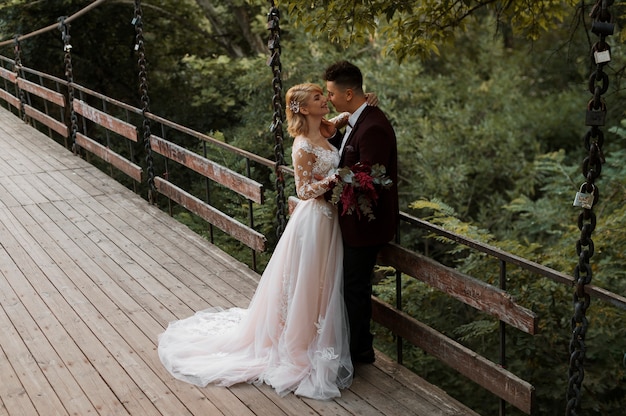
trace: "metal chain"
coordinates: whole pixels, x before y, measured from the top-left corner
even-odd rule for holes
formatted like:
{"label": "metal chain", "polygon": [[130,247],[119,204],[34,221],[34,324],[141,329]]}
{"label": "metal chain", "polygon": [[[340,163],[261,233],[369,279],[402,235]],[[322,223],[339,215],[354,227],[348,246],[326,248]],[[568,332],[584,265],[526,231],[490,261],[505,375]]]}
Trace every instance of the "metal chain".
{"label": "metal chain", "polygon": [[[19,41],[19,37],[20,36],[16,35],[14,41],[14,53],[15,57],[14,64],[14,70],[15,74],[19,77],[20,69],[22,65],[21,58],[21,46]],[[26,98],[24,93],[22,89],[18,87],[18,91],[20,102],[20,108],[19,110],[22,117],[23,121],[27,122],[27,117],[25,111]]]}
{"label": "metal chain", "polygon": [[143,141],[146,154],[146,159],[148,177],[147,179],[149,187],[148,194],[148,202],[155,204],[157,192],[154,182],[154,170],[152,154],[150,143],[151,130],[150,129],[150,122],[146,115],[149,111],[149,101],[146,62],[144,44],[142,15],[141,0],[135,0],[134,18],[131,23],[135,26],[136,36],[135,45],[134,49],[138,54],[139,77],[143,119]]}
{"label": "metal chain", "polygon": [[67,86],[68,92],[68,105],[70,112],[70,116],[71,148],[74,154],[78,154],[79,149],[76,143],[76,134],[78,130],[78,119],[73,107],[74,96],[73,79],[73,72],[71,54],[72,47],[70,43],[71,38],[69,31],[70,26],[65,21],[66,17],[64,16],[59,18],[59,24],[58,29],[61,31],[61,35],[64,46],[63,48],[64,52],[65,74],[68,82]]}
{"label": "metal chain", "polygon": [[285,185],[284,175],[280,168],[285,165],[283,141],[283,122],[284,121],[282,91],[283,89],[281,76],[282,68],[280,57],[281,53],[280,40],[280,25],[279,27],[280,14],[278,9],[275,5],[275,1],[270,1],[270,10],[268,14],[268,19],[267,28],[270,32],[268,43],[270,54],[267,64],[271,67],[273,75],[273,80],[272,82],[274,94],[272,99],[273,105],[273,121],[270,127],[270,131],[274,134],[275,142],[274,150],[275,152],[275,171],[276,177],[275,184],[277,193],[276,198],[277,212],[276,217],[277,221],[276,236],[280,238],[286,226],[287,221],[286,217],[287,209],[285,195],[284,191]]}
{"label": "metal chain", "polygon": [[577,224],[581,233],[580,238],[576,243],[576,253],[579,261],[574,270],[574,278],[576,286],[573,296],[574,313],[571,322],[572,335],[569,347],[570,354],[569,379],[567,394],[566,416],[575,416],[580,409],[582,384],[584,378],[585,340],[588,324],[586,312],[590,304],[590,297],[584,287],[592,281],[592,271],[589,260],[594,255],[594,244],[591,237],[596,225],[596,216],[592,208],[599,200],[599,189],[595,182],[599,178],[604,160],[602,149],[604,136],[600,127],[604,126],[606,115],[606,105],[601,96],[608,90],[608,75],[602,70],[610,60],[610,46],[605,42],[606,37],[613,34],[614,28],[608,8],[614,1],[598,0],[589,15],[593,20],[591,31],[601,39],[591,47],[592,68],[595,64],[589,80],[589,91],[593,96],[587,106],[586,125],[591,127],[584,137],[584,144],[588,154],[583,160],[582,171],[585,180],[575,198],[574,205],[582,208]]}

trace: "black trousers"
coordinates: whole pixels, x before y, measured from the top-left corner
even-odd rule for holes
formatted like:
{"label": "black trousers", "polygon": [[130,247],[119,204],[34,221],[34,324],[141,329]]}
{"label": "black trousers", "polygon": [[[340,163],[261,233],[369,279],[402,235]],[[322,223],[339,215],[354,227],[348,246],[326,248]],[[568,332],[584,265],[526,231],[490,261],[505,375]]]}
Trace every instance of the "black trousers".
{"label": "black trousers", "polygon": [[350,328],[350,349],[352,356],[372,350],[373,336],[370,330],[370,324],[372,312],[371,300],[372,290],[372,275],[378,252],[383,245],[367,247],[353,247],[344,245],[344,296]]}

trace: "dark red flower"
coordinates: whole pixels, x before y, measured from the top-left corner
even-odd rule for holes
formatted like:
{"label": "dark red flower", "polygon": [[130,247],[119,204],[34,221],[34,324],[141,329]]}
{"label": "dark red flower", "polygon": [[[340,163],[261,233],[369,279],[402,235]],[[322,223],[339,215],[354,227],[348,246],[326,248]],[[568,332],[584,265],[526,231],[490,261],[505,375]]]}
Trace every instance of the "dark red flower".
{"label": "dark red flower", "polygon": [[385,174],[385,170],[384,166],[377,164],[371,166],[366,163],[358,163],[349,168],[345,167],[340,169],[337,174],[339,180],[332,188],[332,195],[330,201],[335,204],[341,205],[340,212],[341,215],[348,215],[356,212],[359,219],[363,216],[367,217],[369,221],[375,218],[373,211],[373,207],[376,203],[379,197],[377,188],[387,189],[391,186],[392,182]]}

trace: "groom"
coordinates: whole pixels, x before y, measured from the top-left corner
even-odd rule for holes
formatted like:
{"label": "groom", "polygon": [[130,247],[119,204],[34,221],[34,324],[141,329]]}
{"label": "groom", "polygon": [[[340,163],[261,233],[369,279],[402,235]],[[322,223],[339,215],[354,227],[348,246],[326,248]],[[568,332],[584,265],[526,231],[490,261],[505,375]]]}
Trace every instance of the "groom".
{"label": "groom", "polygon": [[392,188],[379,190],[379,198],[374,209],[375,220],[370,221],[366,218],[359,219],[356,214],[340,216],[339,221],[344,243],[344,297],[348,315],[350,330],[350,349],[353,362],[371,363],[375,361],[373,346],[373,336],[370,331],[372,283],[372,275],[378,252],[383,245],[392,240],[395,235],[399,213],[397,185],[397,150],[395,133],[388,119],[378,107],[367,105],[363,87],[363,76],[358,67],[346,61],[342,61],[334,64],[327,68],[324,75],[329,100],[338,112],[351,112],[345,134],[337,133],[330,141],[339,149],[341,157],[339,167],[350,167],[359,162],[371,165],[380,164],[386,167],[387,174],[393,182]]}

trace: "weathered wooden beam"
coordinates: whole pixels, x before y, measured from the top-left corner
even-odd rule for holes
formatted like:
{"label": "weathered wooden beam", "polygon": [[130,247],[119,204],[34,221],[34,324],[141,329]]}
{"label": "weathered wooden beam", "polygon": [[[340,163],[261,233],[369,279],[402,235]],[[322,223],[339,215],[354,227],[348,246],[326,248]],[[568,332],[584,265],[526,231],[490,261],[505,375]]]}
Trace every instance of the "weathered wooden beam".
{"label": "weathered wooden beam", "polygon": [[17,82],[17,75],[15,72],[2,67],[0,67],[0,77],[1,77],[9,81],[14,84]]}
{"label": "weathered wooden beam", "polygon": [[263,203],[264,190],[263,185],[234,171],[220,165],[200,155],[155,135],[151,135],[150,139],[151,149],[156,152],[197,172],[259,204]]}
{"label": "weathered wooden beam", "polygon": [[67,138],[69,133],[69,128],[65,124],[42,112],[28,105],[24,105],[24,110],[27,115],[38,121],[55,131],[65,138]]}
{"label": "weathered wooden beam", "polygon": [[73,104],[74,109],[77,113],[90,120],[132,141],[137,142],[138,138],[137,128],[133,125],[110,115],[89,105],[82,100],[74,99]]}
{"label": "weathered wooden beam", "polygon": [[392,243],[383,248],[379,255],[379,264],[391,266],[397,270],[413,277],[430,285],[479,310],[490,314],[502,321],[529,334],[536,334],[538,330],[538,317],[534,312],[517,304],[507,292],[475,278],[443,265],[431,259]]}
{"label": "weathered wooden beam", "polygon": [[20,102],[19,98],[2,89],[0,89],[0,98],[12,105],[12,106],[16,108],[20,108]]}
{"label": "weathered wooden beam", "polygon": [[185,191],[168,181],[160,177],[155,177],[155,185],[159,193],[160,193],[219,228],[236,239],[254,250],[261,252],[266,250],[266,239],[264,235],[232,218]]}
{"label": "weathered wooden beam", "polygon": [[48,101],[56,104],[61,107],[65,107],[65,98],[62,94],[22,78],[18,78],[17,81],[18,87],[22,90],[32,93],[38,96],[43,98]]}
{"label": "weathered wooden beam", "polygon": [[293,211],[297,205],[300,201],[299,198],[298,198],[294,196],[289,196],[288,201],[288,211],[290,216],[293,212]]}
{"label": "weathered wooden beam", "polygon": [[527,414],[531,414],[534,401],[535,390],[533,386],[505,369],[481,356],[475,352],[382,301],[373,296],[372,300],[373,312],[373,319],[407,341],[442,361],[460,373]]}
{"label": "weathered wooden beam", "polygon": [[[438,235],[486,254],[509,264],[513,264],[559,283],[564,283],[570,287],[576,284],[575,279],[571,276],[529,260],[473,239],[455,233],[404,212],[400,212],[402,220],[414,225],[424,230],[430,231]],[[585,286],[585,292],[596,298],[606,301],[616,307],[626,310],[626,296],[620,295],[599,287],[590,284]]]}
{"label": "weathered wooden beam", "polygon": [[90,138],[80,133],[76,133],[76,144],[107,162],[138,182],[142,182],[142,168],[120,155]]}

